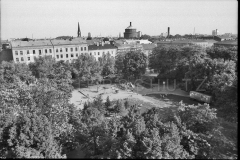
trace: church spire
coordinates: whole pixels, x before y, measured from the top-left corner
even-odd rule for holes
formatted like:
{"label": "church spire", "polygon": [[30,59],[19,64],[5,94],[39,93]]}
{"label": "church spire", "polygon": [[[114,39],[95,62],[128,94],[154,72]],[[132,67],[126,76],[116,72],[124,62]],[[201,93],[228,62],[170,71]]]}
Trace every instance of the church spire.
{"label": "church spire", "polygon": [[81,33],[79,23],[78,21],[78,33],[77,31],[78,37],[81,37]]}

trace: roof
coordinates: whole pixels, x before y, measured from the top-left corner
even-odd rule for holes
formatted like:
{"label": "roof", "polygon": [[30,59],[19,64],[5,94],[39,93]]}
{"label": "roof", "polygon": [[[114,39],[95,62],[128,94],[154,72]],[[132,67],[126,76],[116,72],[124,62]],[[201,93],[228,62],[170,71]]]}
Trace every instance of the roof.
{"label": "roof", "polygon": [[137,29],[132,27],[133,26],[129,26],[125,29]]}
{"label": "roof", "polygon": [[93,39],[91,40],[86,40],[87,44],[90,45],[94,45],[95,42],[100,42],[100,40],[98,39]]}
{"label": "roof", "polygon": [[64,40],[52,39],[54,40],[43,40],[27,41],[12,41],[11,44],[13,48],[20,47],[27,47],[40,46],[44,46],[61,45],[76,45],[86,43],[86,41],[81,39]]}
{"label": "roof", "polygon": [[116,47],[110,44],[104,44],[104,46],[100,45],[99,46],[95,45],[90,45],[88,46],[88,50],[98,50],[111,49],[118,49]]}
{"label": "roof", "polygon": [[83,44],[87,44],[86,40],[85,40],[78,38],[74,38],[76,39],[68,40],[59,40],[55,39],[51,40],[51,41],[54,46],[59,45],[76,45]]}
{"label": "roof", "polygon": [[156,47],[156,44],[142,44],[144,50],[151,50]]}
{"label": "roof", "polygon": [[49,41],[51,40],[37,40],[35,41],[11,41],[11,44],[12,48],[22,47],[26,47],[39,46],[52,46],[51,42]]}
{"label": "roof", "polygon": [[220,44],[233,45],[238,45],[238,41],[236,40],[227,40],[223,41],[220,41],[213,44]]}
{"label": "roof", "polygon": [[177,44],[181,43],[184,44],[189,43],[187,44],[191,43],[196,42],[194,43],[200,42],[205,43],[203,42],[207,42],[207,41],[199,39],[189,40],[191,39],[185,39],[187,40],[182,40],[168,41],[160,41],[156,43],[167,44]]}
{"label": "roof", "polygon": [[133,48],[143,48],[143,46],[139,44],[123,44],[115,43],[115,46],[119,49]]}
{"label": "roof", "polygon": [[214,36],[219,38],[222,39],[226,39],[230,38],[231,40],[232,37],[228,35],[221,35],[217,36]]}

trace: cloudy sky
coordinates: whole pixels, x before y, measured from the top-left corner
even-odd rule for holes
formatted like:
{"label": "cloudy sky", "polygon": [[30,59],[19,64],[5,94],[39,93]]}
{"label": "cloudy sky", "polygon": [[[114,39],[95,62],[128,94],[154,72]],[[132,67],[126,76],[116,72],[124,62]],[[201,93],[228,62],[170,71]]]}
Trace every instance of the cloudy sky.
{"label": "cloudy sky", "polygon": [[92,36],[117,36],[120,32],[123,36],[124,29],[129,26],[129,22],[132,22],[132,26],[144,34],[153,35],[159,35],[164,32],[167,32],[167,27],[170,27],[170,31],[172,35],[179,34],[183,35],[193,33],[195,26],[195,33],[211,34],[213,29],[218,29],[222,33],[237,33],[238,15],[237,17],[238,7],[238,2],[235,0],[1,0],[1,35],[2,39],[17,38],[22,38],[27,37],[32,38],[39,38],[63,36],[77,36],[77,25],[79,21],[82,34],[82,36],[87,36],[88,32],[91,32]]}

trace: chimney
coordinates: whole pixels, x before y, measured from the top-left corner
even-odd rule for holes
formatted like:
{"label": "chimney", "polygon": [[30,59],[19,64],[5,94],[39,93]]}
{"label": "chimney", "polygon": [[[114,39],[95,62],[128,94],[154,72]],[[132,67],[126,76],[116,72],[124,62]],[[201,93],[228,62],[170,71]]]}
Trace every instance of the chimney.
{"label": "chimney", "polygon": [[104,46],[104,42],[103,41],[101,42],[102,46]]}
{"label": "chimney", "polygon": [[97,42],[97,46],[99,46],[99,42]]}
{"label": "chimney", "polygon": [[130,25],[131,27],[131,23],[130,21]]}
{"label": "chimney", "polygon": [[168,27],[168,38],[170,34],[170,27]]}
{"label": "chimney", "polygon": [[217,35],[217,28],[216,31],[215,35]]}

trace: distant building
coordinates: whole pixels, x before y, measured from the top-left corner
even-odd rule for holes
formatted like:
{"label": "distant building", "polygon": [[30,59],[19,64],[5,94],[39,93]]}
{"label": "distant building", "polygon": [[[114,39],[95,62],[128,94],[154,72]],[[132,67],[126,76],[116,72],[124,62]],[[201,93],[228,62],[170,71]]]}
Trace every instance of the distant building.
{"label": "distant building", "polygon": [[195,40],[185,39],[187,40],[183,40],[167,41],[161,41],[157,42],[158,47],[159,46],[166,45],[176,45],[180,46],[189,45],[191,44],[200,46],[204,48],[208,47],[208,45],[209,45],[207,41],[203,40]]}
{"label": "distant building", "polygon": [[96,42],[95,44],[91,45],[88,46],[89,54],[95,57],[96,60],[98,61],[100,57],[101,57],[105,54],[111,54],[109,55],[115,58],[117,51],[117,47],[113,46],[115,45],[110,44],[106,44],[102,41],[100,42]]}
{"label": "distant building", "polygon": [[234,38],[228,35],[220,35],[222,36],[218,35],[220,36],[214,36],[214,40],[219,41],[231,40],[235,39]]}
{"label": "distant building", "polygon": [[224,40],[226,41],[221,41],[214,43],[214,47],[224,46],[225,47],[235,47],[233,46],[237,47],[238,45],[238,41],[236,40]]}
{"label": "distant building", "polygon": [[212,32],[212,36],[216,36],[216,31],[214,29]]}
{"label": "distant building", "polygon": [[138,33],[137,33],[135,28],[133,28],[131,23],[130,21],[130,26],[126,28],[124,34],[124,38],[127,39],[138,38]]}
{"label": "distant building", "polygon": [[117,54],[126,53],[132,51],[143,51],[143,49],[142,45],[138,44],[129,44],[123,43],[125,44],[116,43],[115,41],[114,46],[118,47],[117,48]]}
{"label": "distant building", "polygon": [[140,31],[136,32],[138,33],[138,37],[139,39],[142,35],[142,32]]}

